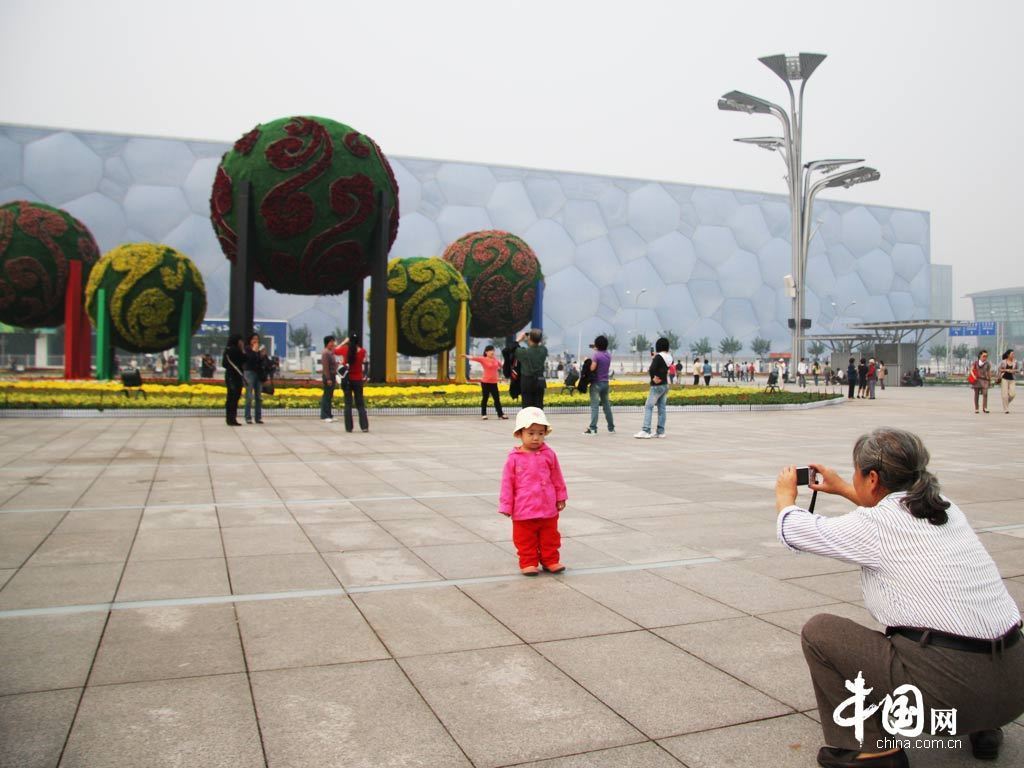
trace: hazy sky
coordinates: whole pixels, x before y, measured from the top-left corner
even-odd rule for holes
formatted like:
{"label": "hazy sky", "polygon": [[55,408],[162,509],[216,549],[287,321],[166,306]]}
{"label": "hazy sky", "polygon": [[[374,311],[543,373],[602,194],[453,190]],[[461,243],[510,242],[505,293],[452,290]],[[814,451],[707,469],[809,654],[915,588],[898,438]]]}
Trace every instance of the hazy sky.
{"label": "hazy sky", "polygon": [[[829,1],[507,0],[501,3],[463,0],[277,0],[0,0],[0,122],[215,140],[233,140],[255,123],[291,114],[321,114],[349,124],[373,136],[387,153],[785,192],[782,163],[767,152],[732,143],[732,137],[779,134],[774,118],[719,112],[717,97],[735,88],[783,103],[785,87],[756,57],[773,53],[821,52],[829,56],[807,84],[804,159],[863,156],[883,174],[879,182],[822,196],[931,211],[932,262],[952,264],[956,297],[971,291],[1024,284],[1024,220],[1019,179],[1023,177],[1024,68],[1019,54],[1024,5],[1006,0]],[[968,318],[969,301],[957,301],[954,312]]]}

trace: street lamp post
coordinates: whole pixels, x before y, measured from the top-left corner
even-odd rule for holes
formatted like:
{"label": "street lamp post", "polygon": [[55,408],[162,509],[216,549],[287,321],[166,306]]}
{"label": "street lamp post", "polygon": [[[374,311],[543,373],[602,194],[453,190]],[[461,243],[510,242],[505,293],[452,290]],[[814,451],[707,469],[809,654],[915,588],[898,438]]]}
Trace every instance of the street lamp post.
{"label": "street lamp post", "polygon": [[[821,189],[839,186],[849,187],[859,183],[877,180],[880,175],[875,169],[866,167],[835,173],[842,166],[862,162],[858,159],[829,159],[802,164],[803,98],[804,88],[810,76],[826,57],[822,54],[802,53],[796,56],[777,55],[761,57],[760,61],[777,75],[786,85],[790,99],[789,111],[776,104],[740,91],[731,91],[718,100],[718,109],[753,114],[772,114],[781,122],[783,137],[760,137],[744,138],[737,141],[780,153],[785,163],[791,215],[792,291],[792,361],[795,365],[804,356],[803,343],[807,251],[809,246],[813,199]],[[811,184],[811,177],[814,172],[826,173],[825,177]],[[793,81],[800,81],[799,95],[794,90]]]}
{"label": "street lamp post", "polygon": [[[643,288],[634,296],[634,325],[638,327],[634,331],[638,335],[640,334],[638,312],[638,305],[640,297],[647,292],[647,288]],[[642,352],[639,348],[639,345],[634,344],[634,345],[638,354],[638,369],[642,369]],[[629,289],[625,290],[625,295],[632,295],[631,291]]]}

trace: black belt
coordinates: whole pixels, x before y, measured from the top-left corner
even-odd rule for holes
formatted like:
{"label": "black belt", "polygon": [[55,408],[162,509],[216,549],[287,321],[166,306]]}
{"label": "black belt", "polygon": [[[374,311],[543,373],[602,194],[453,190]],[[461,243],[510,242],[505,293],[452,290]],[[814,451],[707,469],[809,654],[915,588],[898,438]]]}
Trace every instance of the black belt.
{"label": "black belt", "polygon": [[898,634],[922,645],[930,644],[940,647],[976,653],[993,653],[1012,647],[1021,640],[1021,625],[1018,624],[1002,636],[991,640],[966,637],[942,632],[936,630],[905,627],[886,627],[886,637]]}

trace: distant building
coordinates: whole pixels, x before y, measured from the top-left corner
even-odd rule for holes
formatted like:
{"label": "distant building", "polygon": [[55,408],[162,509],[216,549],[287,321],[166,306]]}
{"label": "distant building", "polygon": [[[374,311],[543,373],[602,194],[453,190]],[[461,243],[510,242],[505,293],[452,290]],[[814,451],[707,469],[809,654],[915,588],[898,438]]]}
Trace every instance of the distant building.
{"label": "distant building", "polygon": [[953,319],[952,265],[931,264],[930,269],[931,293],[929,319]]}
{"label": "distant building", "polygon": [[999,334],[1001,338],[1006,339],[1008,344],[1024,344],[1024,286],[1016,287],[984,291],[967,294],[967,298],[972,299],[975,321],[995,321],[1001,324]]}

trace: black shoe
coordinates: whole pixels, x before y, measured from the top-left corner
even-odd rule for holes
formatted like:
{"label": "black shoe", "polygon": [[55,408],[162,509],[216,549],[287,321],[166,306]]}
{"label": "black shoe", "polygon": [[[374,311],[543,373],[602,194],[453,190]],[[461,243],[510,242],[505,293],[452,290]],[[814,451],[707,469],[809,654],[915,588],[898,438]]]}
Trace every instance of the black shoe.
{"label": "black shoe", "polygon": [[368,433],[369,432],[369,428],[363,428],[361,431],[364,433]]}
{"label": "black shoe", "polygon": [[236,421],[230,421],[226,423],[228,424],[226,425],[235,427],[242,426],[240,422]]}
{"label": "black shoe", "polygon": [[261,424],[265,423],[263,421],[258,419],[258,420],[255,421],[256,424]]}
{"label": "black shoe", "polygon": [[973,755],[976,759],[983,760],[993,760],[997,759],[1000,747],[1003,740],[1003,733],[1001,729],[993,729],[974,732],[969,734]]}
{"label": "black shoe", "polygon": [[847,750],[830,747],[820,747],[817,757],[817,763],[824,768],[909,768],[909,762],[905,752],[901,749],[894,753],[862,760],[856,758],[861,753],[857,750]]}

